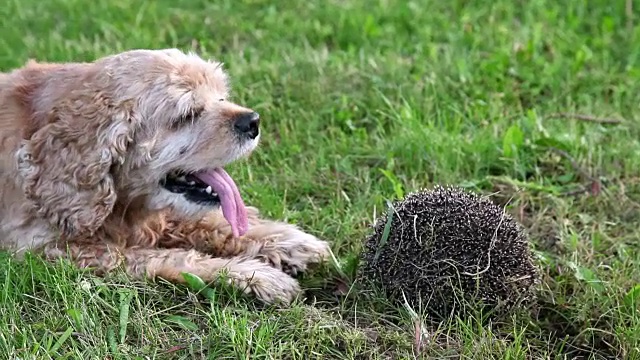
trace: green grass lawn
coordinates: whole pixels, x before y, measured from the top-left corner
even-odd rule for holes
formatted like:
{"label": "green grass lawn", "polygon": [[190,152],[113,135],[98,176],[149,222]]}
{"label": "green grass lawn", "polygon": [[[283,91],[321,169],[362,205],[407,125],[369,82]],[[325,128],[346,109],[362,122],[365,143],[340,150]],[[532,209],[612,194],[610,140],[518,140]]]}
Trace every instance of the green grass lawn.
{"label": "green grass lawn", "polygon": [[[264,120],[261,148],[247,161],[231,167],[247,203],[258,207],[269,217],[292,222],[330,241],[343,270],[327,267],[302,278],[307,296],[288,308],[268,307],[220,288],[207,297],[185,287],[129,281],[121,275],[100,279],[62,264],[48,266],[35,257],[19,262],[3,254],[0,264],[0,358],[19,359],[408,359],[426,357],[479,359],[640,358],[640,313],[634,302],[640,294],[640,220],[640,17],[630,18],[624,0],[437,1],[351,0],[317,2],[296,0],[190,0],[127,1],[123,0],[6,0],[0,8],[0,71],[22,65],[29,58],[50,61],[84,61],[126,49],[173,47],[193,50],[224,62],[232,77],[234,100],[258,110]],[[487,326],[470,317],[434,324],[388,305],[384,300],[349,292],[357,255],[374,217],[385,211],[385,201],[436,183],[461,185],[478,192],[494,195],[529,231],[542,272],[538,306]],[[602,119],[623,119],[622,123],[602,123]],[[588,116],[579,119],[568,115],[577,113]]]}

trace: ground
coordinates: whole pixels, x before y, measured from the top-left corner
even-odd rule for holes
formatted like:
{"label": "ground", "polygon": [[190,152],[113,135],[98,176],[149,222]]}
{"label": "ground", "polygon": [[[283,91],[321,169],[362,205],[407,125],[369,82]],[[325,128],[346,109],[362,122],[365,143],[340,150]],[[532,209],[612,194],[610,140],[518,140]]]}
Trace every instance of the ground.
{"label": "ground", "polygon": [[[271,217],[292,222],[329,241],[340,265],[320,268],[301,279],[308,293],[290,308],[266,307],[223,288],[197,293],[197,283],[191,287],[128,281],[122,275],[100,279],[62,264],[48,265],[33,257],[21,263],[4,254],[0,263],[0,351],[13,359],[398,359],[456,357],[470,359],[640,358],[640,314],[634,304],[640,295],[640,31],[630,1],[405,1],[383,0],[302,1],[106,0],[7,0],[1,8],[0,71],[21,65],[29,58],[52,61],[80,61],[131,48],[180,47],[222,60],[232,76],[234,99],[258,110],[264,119],[262,145],[252,158],[229,168],[247,201]],[[527,227],[542,274],[537,309],[524,309],[506,320],[486,326],[471,317],[434,324],[376,298],[350,292],[357,254],[375,216],[385,210],[386,201],[437,183],[459,185],[491,196]]]}

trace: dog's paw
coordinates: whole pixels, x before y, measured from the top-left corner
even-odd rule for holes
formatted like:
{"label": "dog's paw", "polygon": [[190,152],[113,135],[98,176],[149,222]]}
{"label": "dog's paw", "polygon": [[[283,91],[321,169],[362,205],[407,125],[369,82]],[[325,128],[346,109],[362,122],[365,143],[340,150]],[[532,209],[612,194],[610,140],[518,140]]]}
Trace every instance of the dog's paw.
{"label": "dog's paw", "polygon": [[273,267],[269,266],[258,260],[248,259],[236,263],[228,274],[228,278],[231,283],[248,294],[253,294],[260,300],[268,304],[272,304],[277,303],[285,305],[289,305],[301,291],[299,284],[294,278]]}
{"label": "dog's paw", "polygon": [[265,238],[254,256],[267,262],[276,268],[281,270],[288,274],[294,275],[307,269],[309,265],[326,261],[330,255],[330,247],[328,242],[321,240],[314,236],[289,225],[281,225],[283,230],[266,238]]}

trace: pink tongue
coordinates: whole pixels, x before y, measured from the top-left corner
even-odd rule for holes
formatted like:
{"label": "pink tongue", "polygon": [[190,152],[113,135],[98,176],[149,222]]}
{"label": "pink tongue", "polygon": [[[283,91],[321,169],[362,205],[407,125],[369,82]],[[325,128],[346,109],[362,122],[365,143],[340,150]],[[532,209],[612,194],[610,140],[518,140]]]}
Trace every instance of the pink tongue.
{"label": "pink tongue", "polygon": [[232,178],[221,168],[215,168],[215,169],[203,171],[195,174],[202,181],[211,186],[212,190],[217,193],[220,199],[223,213],[224,216],[231,226],[234,237],[238,237],[244,235],[248,228],[248,220],[246,208],[238,189]]}

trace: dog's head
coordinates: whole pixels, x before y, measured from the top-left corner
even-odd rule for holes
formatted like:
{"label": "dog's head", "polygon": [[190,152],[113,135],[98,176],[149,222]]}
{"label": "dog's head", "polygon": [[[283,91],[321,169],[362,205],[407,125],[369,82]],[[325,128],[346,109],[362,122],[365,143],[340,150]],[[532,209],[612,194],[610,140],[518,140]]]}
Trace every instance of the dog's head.
{"label": "dog's head", "polygon": [[17,152],[18,168],[25,194],[39,208],[39,213],[66,234],[71,236],[95,231],[113,211],[114,206],[135,202],[150,210],[172,209],[183,216],[200,216],[204,212],[220,206],[237,236],[246,230],[246,215],[243,204],[235,184],[224,170],[224,166],[251,153],[257,146],[260,135],[258,113],[229,101],[227,77],[219,63],[204,60],[196,55],[170,50],[132,50],[84,64],[30,64],[15,73],[15,93],[29,117],[23,131],[23,141]]}

